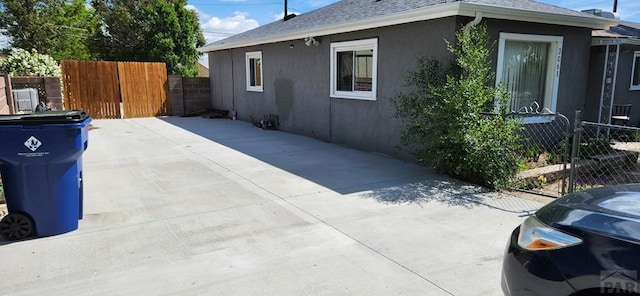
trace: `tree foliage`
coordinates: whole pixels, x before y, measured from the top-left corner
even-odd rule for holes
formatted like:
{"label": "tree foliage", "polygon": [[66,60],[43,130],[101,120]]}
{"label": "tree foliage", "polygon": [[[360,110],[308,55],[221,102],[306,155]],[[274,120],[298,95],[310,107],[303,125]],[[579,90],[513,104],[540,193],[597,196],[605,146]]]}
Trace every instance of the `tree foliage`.
{"label": "tree foliage", "polygon": [[200,53],[195,48],[204,45],[204,38],[200,29],[197,15],[194,11],[187,9],[185,0],[94,0],[90,2],[95,9],[101,25],[100,30],[96,30],[89,47],[98,54],[98,59],[122,61],[134,61],[165,62],[169,73],[186,76],[196,76],[198,72],[197,61]]}
{"label": "tree foliage", "polygon": [[457,41],[455,46],[446,41],[449,51],[456,57],[450,66],[445,66],[434,58],[422,57],[418,59],[418,70],[408,74],[407,83],[411,90],[398,93],[393,99],[396,109],[396,116],[405,119],[407,124],[402,136],[403,143],[414,148],[417,159],[458,178],[497,189],[502,189],[506,187],[518,171],[520,160],[516,153],[519,144],[518,137],[522,124],[506,115],[506,104],[509,98],[504,90],[493,85],[495,75],[491,70],[490,54],[491,50],[485,24],[469,28],[466,32],[462,27],[456,34]]}
{"label": "tree foliage", "polygon": [[30,50],[34,49],[38,52],[50,55],[57,60],[68,59],[90,59],[92,56],[87,47],[87,39],[92,28],[96,28],[93,18],[92,9],[87,8],[85,0],[0,0],[0,28],[4,29],[6,35],[10,37],[10,46]]}
{"label": "tree foliage", "polygon": [[10,46],[29,50],[35,49],[37,52],[50,55],[59,61],[65,59],[96,59],[116,61],[134,61],[165,62],[169,73],[186,76],[194,76],[198,74],[197,60],[200,54],[195,48],[204,45],[204,38],[195,12],[186,8],[187,0],[93,0],[89,7],[86,0],[0,0],[0,26],[11,39]]}

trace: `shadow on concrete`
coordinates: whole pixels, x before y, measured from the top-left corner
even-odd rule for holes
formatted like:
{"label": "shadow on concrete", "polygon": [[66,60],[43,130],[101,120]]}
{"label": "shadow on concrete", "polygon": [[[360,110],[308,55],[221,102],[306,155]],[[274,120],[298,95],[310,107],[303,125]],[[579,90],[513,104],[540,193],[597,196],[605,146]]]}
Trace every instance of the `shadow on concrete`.
{"label": "shadow on concrete", "polygon": [[[472,208],[480,205],[515,213],[529,213],[541,205],[498,193],[492,192],[485,188],[469,184],[435,172],[429,168],[386,156],[352,149],[306,137],[283,132],[257,128],[246,122],[221,119],[166,117],[161,120],[224,146],[336,192],[343,194],[356,194],[363,198],[370,198],[382,203],[397,204],[420,204],[433,201],[452,206],[460,206]],[[247,168],[238,168],[237,160],[222,148],[219,152],[227,154],[226,159],[210,149],[217,149],[207,141],[201,141],[201,147],[193,143],[193,138],[187,137],[182,144],[192,151],[210,159],[221,165],[232,167],[241,171]],[[283,180],[275,178],[270,180],[277,182]],[[294,192],[303,196],[306,192]]]}
{"label": "shadow on concrete", "polygon": [[10,245],[15,243],[24,242],[37,239],[36,237],[30,237],[25,239],[17,240],[7,240],[4,238],[0,236],[0,247],[7,245]]}
{"label": "shadow on concrete", "polygon": [[363,193],[363,197],[368,198],[372,198],[382,203],[395,204],[420,204],[433,201],[452,206],[461,206],[471,208],[480,205],[484,205],[485,193],[490,192],[483,188],[463,183],[445,176],[437,176],[426,180],[412,182],[379,188]]}
{"label": "shadow on concrete", "polygon": [[[164,117],[163,121],[245,154],[334,191],[344,194],[366,191],[372,191],[371,196],[382,202],[415,202],[433,199],[452,204],[473,204],[473,197],[469,193],[473,190],[479,190],[478,187],[465,185],[443,175],[436,174],[429,168],[382,155],[360,151],[302,136],[276,131],[257,128],[246,122],[222,119],[189,118],[179,117]],[[464,195],[465,199],[457,200]]]}
{"label": "shadow on concrete", "polygon": [[459,206],[467,208],[473,208],[479,206],[486,207],[506,212],[518,214],[523,217],[531,215],[545,204],[534,200],[524,199],[493,191],[477,186],[464,183],[446,176],[440,176],[432,179],[394,185],[375,189],[363,192],[358,195],[364,198],[374,199],[381,203],[392,204],[416,204],[421,205],[430,202],[436,202],[451,206]]}

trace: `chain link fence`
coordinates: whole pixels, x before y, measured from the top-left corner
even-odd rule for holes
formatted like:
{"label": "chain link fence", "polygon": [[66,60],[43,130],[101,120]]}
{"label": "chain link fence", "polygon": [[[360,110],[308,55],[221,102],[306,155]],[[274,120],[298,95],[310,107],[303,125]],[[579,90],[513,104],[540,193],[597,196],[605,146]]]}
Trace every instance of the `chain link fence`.
{"label": "chain link fence", "polygon": [[524,112],[512,113],[513,117],[524,123],[524,128],[521,134],[521,147],[518,152],[522,160],[520,170],[512,188],[514,190],[552,197],[558,197],[567,193],[569,177],[568,167],[571,144],[570,140],[571,132],[571,124],[567,117],[561,114],[549,112],[546,108],[544,112]]}
{"label": "chain link fence", "polygon": [[[580,122],[579,127],[574,130],[570,182],[570,192],[579,191],[591,188],[609,185],[640,182],[640,165],[637,160],[640,150],[640,128],[588,122]],[[576,118],[580,117],[578,112]]]}
{"label": "chain link fence", "polygon": [[577,112],[573,131],[569,120],[562,114],[547,112],[518,112],[510,115],[524,123],[524,128],[521,134],[521,144],[518,153],[522,159],[520,170],[512,187],[513,190],[526,192],[551,197],[559,197],[567,193],[602,186],[630,183],[640,183],[640,128],[581,121],[581,113]]}

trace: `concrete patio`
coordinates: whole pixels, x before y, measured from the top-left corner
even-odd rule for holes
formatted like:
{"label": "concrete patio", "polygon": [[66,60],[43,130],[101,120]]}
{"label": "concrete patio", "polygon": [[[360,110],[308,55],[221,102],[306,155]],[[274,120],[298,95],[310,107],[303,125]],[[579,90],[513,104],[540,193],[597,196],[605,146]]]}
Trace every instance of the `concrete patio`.
{"label": "concrete patio", "polygon": [[428,169],[384,156],[350,149],[308,138],[276,131],[262,131],[245,122],[217,119],[168,117],[120,120],[95,120],[90,134],[88,151],[84,154],[85,215],[77,231],[62,235],[17,242],[0,241],[0,294],[5,295],[500,295],[500,270],[503,251],[511,230],[522,222],[524,215],[540,207],[540,203],[503,194],[485,193],[480,189],[434,173]]}

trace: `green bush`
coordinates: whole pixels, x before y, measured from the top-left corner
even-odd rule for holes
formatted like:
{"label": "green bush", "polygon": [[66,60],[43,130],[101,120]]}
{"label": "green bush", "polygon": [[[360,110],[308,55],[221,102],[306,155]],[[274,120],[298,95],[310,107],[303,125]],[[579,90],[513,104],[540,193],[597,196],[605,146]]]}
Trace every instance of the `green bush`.
{"label": "green bush", "polygon": [[545,151],[544,147],[542,145],[539,141],[534,140],[530,138],[526,138],[523,142],[523,154],[527,161],[530,161],[535,162],[539,161],[540,157]]}
{"label": "green bush", "polygon": [[393,99],[396,110],[395,116],[405,120],[406,126],[402,134],[403,144],[414,149],[417,160],[424,162],[452,176],[499,190],[506,188],[513,180],[522,162],[516,152],[520,149],[519,136],[522,126],[520,122],[506,115],[508,98],[506,91],[494,86],[494,74],[490,68],[491,63],[490,56],[491,50],[485,25],[478,25],[465,32],[462,27],[456,34],[457,41],[455,45],[446,42],[449,51],[454,54],[456,60],[447,67],[434,58],[420,57],[417,61],[418,71],[409,73],[406,81],[411,90],[398,93]]}
{"label": "green bush", "polygon": [[39,53],[35,50],[30,51],[18,48],[12,48],[8,56],[0,59],[0,73],[7,73],[13,76],[40,76],[61,77],[61,70],[59,64],[51,56]]}

